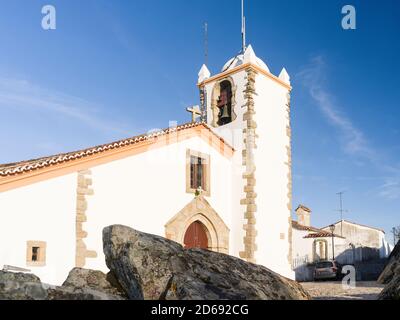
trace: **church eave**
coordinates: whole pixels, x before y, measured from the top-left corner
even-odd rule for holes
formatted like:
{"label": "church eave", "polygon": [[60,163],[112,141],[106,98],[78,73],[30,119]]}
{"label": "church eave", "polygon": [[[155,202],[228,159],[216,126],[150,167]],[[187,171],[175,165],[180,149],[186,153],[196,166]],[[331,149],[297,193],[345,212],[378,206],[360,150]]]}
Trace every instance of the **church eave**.
{"label": "church eave", "polygon": [[276,82],[290,91],[292,90],[292,87],[288,84],[280,79],[276,76],[258,66],[252,63],[246,63],[218,74],[211,77],[197,84],[198,87],[202,87],[207,84],[224,78],[240,71],[249,68],[251,68],[267,77]]}
{"label": "church eave", "polygon": [[[0,165],[0,192],[6,191],[24,185],[36,182],[41,175],[40,181],[46,179],[67,174],[129,156],[148,151],[150,147],[160,146],[160,147],[194,137],[199,137],[203,139],[225,156],[230,158],[233,154],[234,150],[223,138],[219,136],[204,122],[198,122],[196,123],[187,123],[176,127],[172,127],[149,134],[141,135],[94,147],[73,152],[60,154],[47,157],[10,164]],[[169,135],[174,133],[178,134],[169,140]]]}

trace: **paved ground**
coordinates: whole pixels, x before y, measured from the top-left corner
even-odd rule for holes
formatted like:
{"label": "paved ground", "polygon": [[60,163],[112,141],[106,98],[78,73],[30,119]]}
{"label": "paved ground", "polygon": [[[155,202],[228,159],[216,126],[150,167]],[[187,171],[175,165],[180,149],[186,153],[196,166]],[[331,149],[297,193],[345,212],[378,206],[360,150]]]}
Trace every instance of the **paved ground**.
{"label": "paved ground", "polygon": [[331,282],[323,281],[321,282],[311,282],[301,283],[303,286],[310,294],[315,300],[376,300],[378,295],[382,290],[384,286],[380,285],[375,282],[356,282],[356,288],[344,288],[341,282]]}

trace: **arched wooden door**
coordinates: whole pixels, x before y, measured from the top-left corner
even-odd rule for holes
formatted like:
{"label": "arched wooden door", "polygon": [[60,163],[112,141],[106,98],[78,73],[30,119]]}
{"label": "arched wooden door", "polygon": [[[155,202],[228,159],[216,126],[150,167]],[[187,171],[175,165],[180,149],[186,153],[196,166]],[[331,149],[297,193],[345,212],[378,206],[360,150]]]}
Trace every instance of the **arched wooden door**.
{"label": "arched wooden door", "polygon": [[206,227],[200,222],[199,221],[195,221],[190,225],[186,231],[184,239],[184,245],[185,249],[195,248],[208,249],[208,239],[206,231]]}

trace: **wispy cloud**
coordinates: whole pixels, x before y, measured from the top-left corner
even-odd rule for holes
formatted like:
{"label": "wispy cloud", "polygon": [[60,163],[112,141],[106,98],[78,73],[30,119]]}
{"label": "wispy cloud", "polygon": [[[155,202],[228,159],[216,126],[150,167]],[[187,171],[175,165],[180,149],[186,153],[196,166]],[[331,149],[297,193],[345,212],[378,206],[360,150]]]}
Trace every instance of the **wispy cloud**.
{"label": "wispy cloud", "polygon": [[304,86],[308,89],[311,96],[315,101],[319,108],[331,125],[338,129],[342,139],[343,147],[346,153],[363,157],[373,160],[375,157],[375,152],[370,148],[362,131],[358,129],[346,115],[345,115],[340,107],[336,105],[335,100],[331,93],[326,89],[324,71],[325,73],[325,63],[322,56],[317,56],[312,59],[310,64],[303,68],[297,75],[298,79],[300,79]]}
{"label": "wispy cloud", "polygon": [[400,198],[400,167],[387,164],[382,158],[377,150],[370,145],[363,131],[358,128],[345,113],[336,101],[334,95],[327,89],[326,80],[326,64],[322,56],[316,56],[296,75],[297,79],[302,83],[309,93],[316,105],[330,124],[338,131],[343,151],[347,154],[354,157],[354,164],[361,164],[360,159],[367,161],[386,174],[383,178],[384,182],[378,189],[378,194],[387,199],[395,199]]}
{"label": "wispy cloud", "polygon": [[26,80],[0,77],[0,108],[28,109],[40,111],[45,111],[51,114],[57,114],[81,123],[95,129],[106,132],[121,133],[127,134],[127,131],[120,129],[118,125],[109,120],[99,116],[99,108],[93,104],[81,98],[46,89],[36,85]]}
{"label": "wispy cloud", "polygon": [[378,194],[382,197],[392,200],[394,200],[400,198],[400,182],[397,180],[392,178],[388,178],[386,182],[378,188]]}

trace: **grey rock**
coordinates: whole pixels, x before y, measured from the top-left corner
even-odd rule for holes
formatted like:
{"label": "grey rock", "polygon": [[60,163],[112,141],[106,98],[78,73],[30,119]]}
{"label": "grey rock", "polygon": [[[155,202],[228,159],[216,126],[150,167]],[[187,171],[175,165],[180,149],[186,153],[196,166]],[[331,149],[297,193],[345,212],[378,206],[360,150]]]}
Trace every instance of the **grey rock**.
{"label": "grey rock", "polygon": [[380,294],[378,298],[380,300],[400,300],[400,273],[397,273],[392,279],[385,287]]}
{"label": "grey rock", "polygon": [[216,299],[221,300],[231,299],[242,300],[278,300],[311,299],[308,293],[296,282],[281,276],[262,266],[256,265],[231,256],[206,250],[196,249],[186,250],[179,244],[161,237],[140,232],[125,226],[116,225],[108,227],[103,230],[103,247],[106,258],[106,263],[128,295],[130,299],[163,300],[187,300],[191,299],[206,300]]}
{"label": "grey rock", "polygon": [[56,287],[54,288],[48,289],[48,300],[125,300],[127,299],[119,295],[114,295],[101,291],[96,290],[89,288],[62,287]]}
{"label": "grey rock", "polygon": [[128,298],[115,278],[111,273],[107,274],[107,275],[100,271],[98,271],[80,268],[73,268],[70,272],[67,278],[61,287],[58,287],[48,290],[49,294],[49,300],[123,300]]}
{"label": "grey rock", "polygon": [[391,254],[389,258],[389,262],[380,276],[378,282],[382,284],[387,284],[381,293],[380,292],[379,299],[382,300],[400,300],[400,242],[398,242]]}
{"label": "grey rock", "polygon": [[388,262],[385,268],[381,274],[378,279],[378,283],[385,284],[386,284],[390,283],[393,278],[396,274],[400,274],[400,241],[399,241],[393,250],[390,256],[389,257]]}
{"label": "grey rock", "polygon": [[68,287],[84,289],[91,289],[103,292],[112,295],[118,295],[123,297],[127,297],[125,293],[112,273],[104,274],[103,272],[99,271],[80,268],[73,268],[70,272],[62,287]]}
{"label": "grey rock", "polygon": [[47,292],[43,287],[38,277],[32,274],[7,272],[5,271],[0,271],[0,300],[43,300],[47,299]]}

